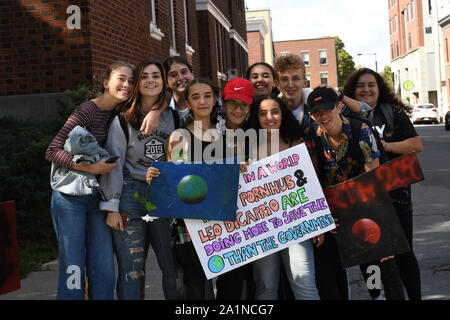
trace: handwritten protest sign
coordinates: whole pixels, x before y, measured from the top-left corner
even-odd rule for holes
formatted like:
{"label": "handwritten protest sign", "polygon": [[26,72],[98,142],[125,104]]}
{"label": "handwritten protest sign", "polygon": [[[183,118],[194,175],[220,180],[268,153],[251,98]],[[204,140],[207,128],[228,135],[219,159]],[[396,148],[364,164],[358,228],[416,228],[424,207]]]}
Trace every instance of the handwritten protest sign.
{"label": "handwritten protest sign", "polygon": [[251,164],[247,168],[247,173],[240,174],[238,193],[236,219],[232,221],[207,221],[184,219],[188,229],[206,276],[209,279],[306,240],[335,228],[334,221],[332,217],[305,145],[302,144],[289,149]]}
{"label": "handwritten protest sign", "polygon": [[324,190],[329,206],[335,217],[339,219],[340,226],[336,238],[337,244],[342,266],[349,267],[378,260],[387,256],[400,254],[410,250],[408,243],[402,229],[400,222],[393,206],[392,201],[387,192],[402,187],[421,181],[425,178],[415,153],[410,153],[384,164],[355,178],[331,187]]}

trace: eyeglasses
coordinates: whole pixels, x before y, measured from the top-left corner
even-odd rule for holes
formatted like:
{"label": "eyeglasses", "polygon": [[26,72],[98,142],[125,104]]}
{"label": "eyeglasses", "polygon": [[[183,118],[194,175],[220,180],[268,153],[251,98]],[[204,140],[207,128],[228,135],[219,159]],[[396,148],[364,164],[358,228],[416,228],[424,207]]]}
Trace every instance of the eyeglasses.
{"label": "eyeglasses", "polygon": [[234,111],[235,110],[239,107],[242,111],[247,112],[249,111],[250,107],[248,104],[243,103],[239,103],[235,101],[231,100],[230,101],[226,101],[226,107],[228,107],[232,110]]}
{"label": "eyeglasses", "polygon": [[299,84],[305,79],[298,76],[293,76],[292,78],[286,77],[281,77],[280,80],[280,84],[284,86],[289,84],[290,80],[291,81],[295,84]]}

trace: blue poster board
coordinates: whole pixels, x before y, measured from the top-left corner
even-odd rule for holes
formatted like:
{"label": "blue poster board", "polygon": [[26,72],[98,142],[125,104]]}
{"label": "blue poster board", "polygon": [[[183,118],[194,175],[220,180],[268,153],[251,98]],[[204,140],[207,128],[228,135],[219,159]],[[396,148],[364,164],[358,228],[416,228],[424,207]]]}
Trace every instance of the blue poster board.
{"label": "blue poster board", "polygon": [[167,162],[154,162],[152,165],[160,170],[160,176],[152,180],[147,199],[158,208],[149,212],[150,216],[173,218],[183,218],[207,220],[230,221],[234,221],[236,216],[238,187],[239,179],[239,164],[190,164]]}

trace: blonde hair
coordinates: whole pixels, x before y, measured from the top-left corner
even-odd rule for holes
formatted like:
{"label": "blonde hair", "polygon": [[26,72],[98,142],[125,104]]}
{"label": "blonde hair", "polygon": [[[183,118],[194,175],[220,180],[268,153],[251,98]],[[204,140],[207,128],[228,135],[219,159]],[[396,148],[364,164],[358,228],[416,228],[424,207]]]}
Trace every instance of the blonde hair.
{"label": "blonde hair", "polygon": [[288,70],[295,69],[295,70],[300,69],[303,73],[304,78],[306,75],[306,70],[305,65],[303,61],[300,56],[293,54],[286,54],[288,55],[284,55],[277,58],[274,65],[276,71],[280,73]]}

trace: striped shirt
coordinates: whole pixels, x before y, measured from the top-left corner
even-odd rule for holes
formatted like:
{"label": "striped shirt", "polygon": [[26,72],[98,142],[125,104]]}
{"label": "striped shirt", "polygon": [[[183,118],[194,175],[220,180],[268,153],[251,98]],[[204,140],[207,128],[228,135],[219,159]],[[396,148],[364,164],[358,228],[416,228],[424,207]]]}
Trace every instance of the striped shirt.
{"label": "striped shirt", "polygon": [[103,147],[107,137],[110,124],[113,118],[114,112],[102,110],[93,102],[88,100],[83,103],[74,110],[58,133],[47,148],[45,158],[49,161],[71,169],[73,165],[73,156],[64,150],[64,145],[69,133],[78,125],[84,128],[96,137],[98,144]]}

